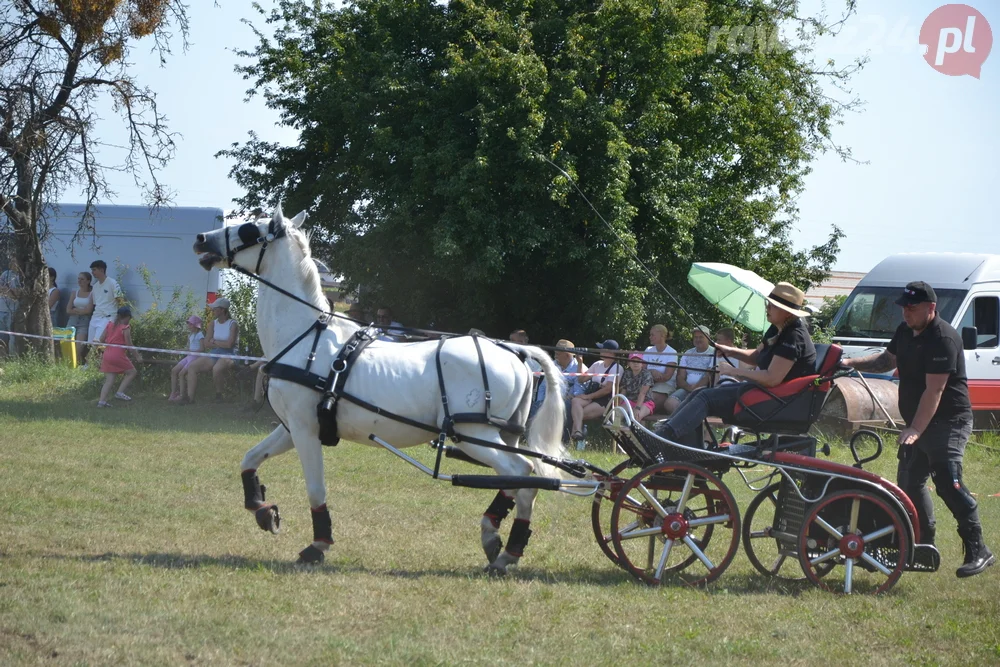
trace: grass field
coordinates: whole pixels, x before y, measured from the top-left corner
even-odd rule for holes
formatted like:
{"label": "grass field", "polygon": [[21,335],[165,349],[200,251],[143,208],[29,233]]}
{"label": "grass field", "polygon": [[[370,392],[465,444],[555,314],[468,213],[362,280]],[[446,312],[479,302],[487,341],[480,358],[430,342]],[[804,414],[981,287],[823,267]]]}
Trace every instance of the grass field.
{"label": "grass field", "polygon": [[[834,596],[803,585],[777,585],[755,573],[742,551],[727,572],[705,591],[672,584],[654,590],[638,584],[602,556],[589,529],[590,501],[544,492],[536,506],[533,537],[519,570],[503,581],[484,578],[477,522],[492,494],[436,483],[388,454],[350,443],[326,450],[327,481],[336,542],[324,566],[308,569],[293,565],[295,555],[312,537],[300,465],[294,453],[268,463],[260,474],[285,518],[281,535],[263,534],[243,507],[238,465],[244,452],[271,429],[269,415],[241,415],[234,404],[169,408],[157,393],[140,394],[130,407],[94,411],[98,377],[55,369],[42,372],[7,365],[0,386],[0,665],[208,664],[271,665],[288,664],[763,664],[1000,665],[1000,567],[966,581],[953,577],[962,555],[952,519],[939,503],[942,570],[934,574],[906,573],[890,594],[878,598]],[[974,448],[966,458],[968,485],[979,494],[987,539],[1000,546],[1000,497],[1000,457]],[[892,477],[894,457],[886,454],[870,469]],[[734,475],[728,479],[744,509],[751,496]],[[587,453],[609,466],[617,457]]]}

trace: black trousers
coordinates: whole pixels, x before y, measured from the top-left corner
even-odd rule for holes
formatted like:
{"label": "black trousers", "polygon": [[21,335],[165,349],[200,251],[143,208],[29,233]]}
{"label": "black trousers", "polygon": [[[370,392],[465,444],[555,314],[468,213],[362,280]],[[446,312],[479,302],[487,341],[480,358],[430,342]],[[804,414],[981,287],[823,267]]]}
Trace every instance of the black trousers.
{"label": "black trousers", "polygon": [[925,543],[933,543],[936,529],[932,498],[926,485],[928,478],[933,478],[936,492],[951,512],[958,524],[959,532],[980,528],[977,503],[962,481],[962,467],[965,448],[972,431],[972,416],[933,421],[912,446],[899,445],[897,483],[915,505],[920,523],[921,541]]}

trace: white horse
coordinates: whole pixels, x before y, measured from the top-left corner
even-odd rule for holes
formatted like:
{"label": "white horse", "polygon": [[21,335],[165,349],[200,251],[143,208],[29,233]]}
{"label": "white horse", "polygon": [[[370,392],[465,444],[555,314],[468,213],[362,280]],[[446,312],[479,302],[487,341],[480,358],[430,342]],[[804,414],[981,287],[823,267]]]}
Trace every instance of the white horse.
{"label": "white horse", "polygon": [[[204,269],[241,267],[313,304],[313,309],[261,283],[257,305],[258,331],[265,356],[272,360],[317,321],[318,313],[328,308],[306,237],[300,230],[305,212],[287,220],[278,208],[269,223],[234,225],[198,235],[194,248]],[[266,503],[256,471],[268,459],[295,448],[302,464],[313,521],[314,541],[299,554],[300,562],[320,563],[333,542],[331,520],[327,507],[317,405],[323,397],[318,391],[288,380],[272,378],[267,395],[282,424],[246,454],[241,464],[246,508],[254,513],[260,527],[277,534],[280,520],[276,506]],[[435,358],[437,341],[402,343],[375,341],[365,348],[350,370],[344,389],[350,394],[393,414],[439,429],[445,416]],[[440,361],[451,412],[485,412],[483,365],[487,372],[492,401],[491,412],[523,430],[528,415],[533,379],[527,364],[514,353],[480,337],[483,367],[471,336],[448,339],[441,350]],[[523,488],[499,491],[481,520],[481,539],[491,573],[506,573],[506,567],[517,563],[531,533],[529,526],[537,489]],[[422,446],[434,438],[428,431],[396,421],[341,398],[335,411],[340,438],[369,445],[371,433],[397,447]],[[540,348],[503,344],[540,363],[545,373],[547,394],[527,437],[530,449],[553,457],[562,454],[562,377],[553,361]],[[326,377],[341,348],[360,327],[344,318],[332,317],[319,337],[310,371]],[[460,441],[457,446],[466,454],[502,475],[525,476],[535,468],[529,457]],[[455,433],[504,446],[517,446],[520,436],[487,423],[456,423]],[[311,332],[281,357],[280,363],[305,369],[316,336]],[[515,506],[516,516],[505,551],[499,533],[500,523]]]}

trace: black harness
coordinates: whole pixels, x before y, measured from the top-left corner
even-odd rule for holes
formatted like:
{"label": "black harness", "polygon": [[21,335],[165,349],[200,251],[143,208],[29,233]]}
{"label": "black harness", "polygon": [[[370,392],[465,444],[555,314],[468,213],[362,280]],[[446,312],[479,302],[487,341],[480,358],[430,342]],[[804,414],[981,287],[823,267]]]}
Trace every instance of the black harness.
{"label": "black harness", "polygon": [[[581,463],[560,459],[530,450],[504,445],[457,433],[454,425],[462,423],[488,424],[508,433],[522,435],[525,427],[505,419],[493,416],[491,410],[491,392],[478,332],[469,333],[476,348],[483,383],[485,411],[481,413],[451,413],[441,363],[441,351],[446,341],[460,336],[445,334],[439,338],[435,359],[444,417],[440,426],[433,426],[388,411],[347,392],[345,386],[351,370],[366,347],[380,336],[382,330],[371,326],[360,328],[341,348],[326,377],[311,371],[320,339],[334,313],[324,310],[262,278],[259,272],[264,253],[271,242],[286,235],[285,227],[275,225],[273,218],[264,230],[261,225],[246,223],[237,230],[242,245],[231,249],[228,232],[225,236],[226,258],[230,267],[321,313],[320,318],[263,366],[262,370],[269,378],[289,381],[321,393],[322,397],[317,407],[321,444],[331,446],[338,444],[336,417],[337,404],[340,398],[376,414],[437,435],[437,454],[435,477],[439,468],[446,439],[478,445],[492,449],[536,458],[579,477],[586,475],[586,467]],[[304,369],[279,362],[281,358],[307,337],[313,333],[313,341]],[[262,246],[253,273],[235,263],[235,254],[258,245]],[[498,346],[525,360],[525,354],[493,340]]]}

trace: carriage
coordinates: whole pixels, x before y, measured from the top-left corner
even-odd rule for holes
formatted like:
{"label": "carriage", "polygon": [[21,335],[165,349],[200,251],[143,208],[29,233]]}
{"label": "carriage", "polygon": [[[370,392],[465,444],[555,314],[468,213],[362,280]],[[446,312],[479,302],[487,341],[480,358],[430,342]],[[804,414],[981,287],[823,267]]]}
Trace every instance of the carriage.
{"label": "carriage", "polygon": [[[460,486],[498,491],[479,524],[488,573],[503,574],[520,559],[530,536],[531,511],[539,489],[592,497],[592,523],[599,546],[609,559],[643,582],[654,586],[675,578],[693,585],[707,584],[721,576],[737,554],[741,538],[752,565],[764,575],[786,579],[806,579],[825,589],[848,593],[885,593],[905,571],[935,571],[941,560],[934,545],[921,544],[915,506],[897,486],[861,467],[882,452],[880,435],[862,429],[851,438],[854,467],[817,458],[817,440],[808,434],[837,378],[854,372],[841,367],[839,346],[817,346],[816,373],[767,389],[746,383],[730,422],[745,433],[742,439],[719,442],[714,435],[703,449],[665,440],[636,420],[623,396],[611,402],[603,424],[627,458],[611,470],[563,456],[561,376],[555,363],[540,348],[500,343],[479,335],[442,335],[408,344],[377,342],[379,330],[329,314],[305,235],[299,230],[306,214],[287,220],[278,209],[270,221],[199,233],[194,248],[204,268],[227,267],[256,278],[263,285],[257,303],[259,331],[272,379],[267,394],[282,424],[244,456],[241,469],[245,505],[263,530],[280,531],[278,506],[267,502],[256,470],[267,460],[295,448],[302,463],[312,515],[313,542],[298,554],[302,563],[321,563],[334,538],[327,508],[322,447],[343,438],[380,446],[435,478]],[[534,359],[543,369],[548,393],[522,444],[533,385],[527,359]],[[443,474],[440,465],[448,456],[493,468],[496,475]],[[757,493],[743,515],[725,479],[735,473]],[[425,444],[433,433],[437,456],[432,469],[401,450]],[[516,516],[505,550],[499,534],[500,523],[516,507]],[[868,438],[876,444],[875,454],[862,459],[858,444]],[[562,474],[531,475],[555,469]]]}
{"label": "carriage", "polygon": [[[920,543],[919,525],[913,503],[895,484],[862,468],[882,454],[883,444],[879,433],[863,429],[852,435],[849,447],[856,463],[852,466],[816,458],[818,441],[807,432],[818,417],[835,379],[855,372],[840,366],[842,350],[838,345],[817,345],[816,375],[800,378],[771,389],[747,385],[730,420],[743,441],[721,442],[705,423],[710,441],[703,450],[664,439],[637,420],[624,396],[610,406],[603,425],[627,458],[608,472],[584,461],[566,461],[565,471],[589,471],[588,480],[529,477],[517,478],[471,475],[441,475],[438,463],[432,470],[377,437],[376,442],[430,475],[458,486],[498,489],[524,486],[593,496],[591,524],[600,550],[614,563],[647,585],[657,585],[673,580],[700,586],[719,578],[738,554],[741,539],[748,559],[763,576],[786,580],[807,580],[824,589],[837,592],[878,594],[888,591],[905,571],[934,572],[941,561],[935,546]],[[756,493],[743,514],[724,477],[734,472]],[[443,447],[444,456],[463,458],[454,448]]]}

